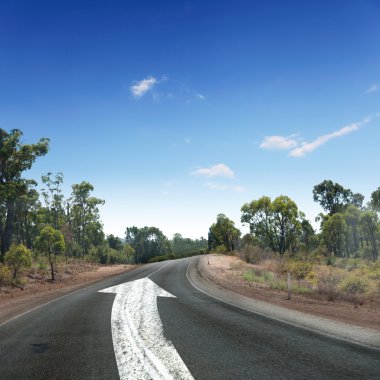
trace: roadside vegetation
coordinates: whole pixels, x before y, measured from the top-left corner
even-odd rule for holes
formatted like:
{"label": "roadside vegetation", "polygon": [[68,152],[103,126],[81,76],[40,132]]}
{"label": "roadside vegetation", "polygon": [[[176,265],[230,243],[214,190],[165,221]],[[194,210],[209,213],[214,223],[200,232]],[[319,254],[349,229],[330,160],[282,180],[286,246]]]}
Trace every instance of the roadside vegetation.
{"label": "roadside vegetation", "polygon": [[242,237],[240,232],[229,218],[222,214],[218,215],[216,222],[210,227],[208,242],[210,251],[222,254],[233,254],[252,266],[241,275],[248,284],[289,292],[288,279],[289,275],[291,292],[316,299],[349,301],[357,305],[366,302],[380,302],[380,262],[378,258],[380,243],[380,187],[373,192],[368,203],[364,205],[364,197],[328,179],[313,187],[313,199],[321,205],[325,212],[318,215],[316,221],[321,227],[316,231],[295,202],[288,197],[282,195],[274,199],[264,196],[243,205],[241,209],[241,221],[249,226],[250,233]]}
{"label": "roadside vegetation", "polygon": [[63,191],[64,176],[61,172],[55,173],[50,172],[37,179],[24,178],[24,174],[31,168],[37,159],[48,154],[50,139],[42,138],[35,143],[27,144],[22,143],[22,131],[16,130],[6,131],[0,128],[0,289],[9,286],[24,287],[28,282],[43,281],[58,281],[82,271],[96,269],[98,265],[117,264],[136,264],[181,257],[189,255],[204,253],[207,248],[207,240],[202,238],[198,240],[187,239],[177,233],[171,241],[157,227],[130,227],[126,229],[125,237],[121,238],[111,235],[105,236],[99,212],[104,200],[94,196],[94,187],[90,182],[84,181],[72,185],[70,194],[66,197]]}

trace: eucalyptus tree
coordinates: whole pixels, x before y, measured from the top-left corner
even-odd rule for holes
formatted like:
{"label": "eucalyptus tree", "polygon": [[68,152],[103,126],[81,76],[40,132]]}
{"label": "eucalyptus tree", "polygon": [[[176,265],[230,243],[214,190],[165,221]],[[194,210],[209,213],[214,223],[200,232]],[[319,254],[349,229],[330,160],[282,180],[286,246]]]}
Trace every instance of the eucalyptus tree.
{"label": "eucalyptus tree", "polygon": [[172,253],[172,249],[169,241],[162,231],[156,227],[150,227],[146,226],[142,228],[139,228],[134,226],[126,228],[126,243],[134,250],[130,252],[133,254],[135,264],[136,263],[144,263],[148,262],[151,257],[167,255]]}
{"label": "eucalyptus tree", "polygon": [[50,226],[45,226],[41,231],[34,241],[34,245],[37,251],[42,254],[46,256],[48,260],[50,265],[51,274],[51,278],[54,282],[55,278],[55,267],[57,260],[58,256],[65,252],[65,245],[64,238],[61,232],[57,230]]}
{"label": "eucalyptus tree", "polygon": [[346,255],[346,250],[347,246],[346,242],[347,228],[347,224],[344,215],[341,213],[336,213],[331,216],[323,223],[322,230],[322,239],[330,253],[334,254],[335,256],[342,257]]}
{"label": "eucalyptus tree", "polygon": [[236,228],[234,222],[225,215],[221,213],[217,215],[216,223],[212,224],[209,230],[209,239],[210,249],[219,246],[223,245],[228,252],[234,251],[234,249],[238,248],[238,241],[241,235],[240,230]]}
{"label": "eucalyptus tree", "polygon": [[379,219],[376,213],[367,209],[366,211],[362,212],[359,218],[359,222],[366,240],[370,242],[372,250],[372,257],[373,261],[376,261],[378,257],[378,247],[377,240],[379,239],[380,231]]}
{"label": "eucalyptus tree", "polygon": [[[314,201],[319,203],[323,209],[331,215],[340,212],[344,211],[345,206],[354,202],[353,196],[354,196],[353,192],[349,189],[346,189],[341,185],[330,180],[325,180],[319,184],[314,186],[313,191],[313,197]],[[359,202],[359,199],[356,200]]]}
{"label": "eucalyptus tree", "polygon": [[64,206],[63,202],[64,198],[61,187],[63,183],[63,174],[59,172],[55,176],[50,172],[49,172],[41,177],[42,181],[46,188],[41,189],[41,194],[44,200],[47,213],[47,218],[46,223],[52,226],[56,229],[60,228],[64,222]]}
{"label": "eucalyptus tree", "polygon": [[17,129],[11,130],[9,133],[0,128],[0,197],[2,217],[0,221],[0,237],[1,241],[0,248],[0,259],[2,262],[4,253],[10,248],[14,232],[15,204],[18,197],[26,194],[28,187],[28,181],[22,177],[22,173],[31,168],[37,157],[45,155],[48,151],[49,145],[49,140],[45,138],[41,138],[37,143],[31,144],[24,144],[21,142],[22,132]]}
{"label": "eucalyptus tree", "polygon": [[380,213],[380,187],[379,187],[373,192],[372,192],[371,196],[370,205],[372,208],[374,210]]}
{"label": "eucalyptus tree", "polygon": [[241,222],[249,225],[251,234],[255,236],[261,246],[268,247],[274,251],[282,255],[289,249],[294,249],[301,234],[301,216],[298,210],[296,203],[288,197],[281,195],[272,201],[270,197],[264,196],[259,199],[243,205],[241,209],[242,213]]}
{"label": "eucalyptus tree", "polygon": [[347,249],[349,253],[353,253],[359,251],[360,234],[359,217],[360,219],[361,210],[357,207],[353,205],[349,205],[344,213],[344,217],[346,222],[347,228]]}
{"label": "eucalyptus tree", "polygon": [[27,187],[25,194],[21,195],[16,199],[15,204],[14,233],[14,241],[18,244],[24,244],[28,249],[32,249],[33,240],[37,235],[41,226],[41,221],[39,217],[41,210],[41,204],[39,200],[39,194],[34,187],[35,183],[30,183]]}
{"label": "eucalyptus tree", "polygon": [[95,189],[88,181],[83,181],[79,184],[74,184],[72,187],[70,214],[70,219],[74,241],[79,245],[83,256],[88,253],[88,250],[92,243],[98,244],[98,240],[104,240],[104,235],[102,231],[102,224],[100,223],[99,206],[105,204],[104,200],[91,196],[91,192]]}

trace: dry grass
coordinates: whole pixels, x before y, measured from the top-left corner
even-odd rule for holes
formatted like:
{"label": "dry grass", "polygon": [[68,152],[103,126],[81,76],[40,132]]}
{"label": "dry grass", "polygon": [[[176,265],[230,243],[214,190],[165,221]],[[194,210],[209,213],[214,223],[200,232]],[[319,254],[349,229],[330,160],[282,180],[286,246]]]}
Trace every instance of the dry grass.
{"label": "dry grass", "polygon": [[[300,254],[298,258],[276,257],[265,251],[260,252],[258,247],[250,247],[240,254],[240,258],[245,261],[251,260],[250,270],[245,270],[242,275],[245,281],[251,284],[264,285],[280,291],[287,291],[287,273],[291,272],[292,286],[292,292],[305,295],[314,299],[321,299],[330,301],[339,300],[349,301],[356,305],[380,300],[380,262],[373,263],[360,259],[343,259],[335,260],[335,266],[323,264],[321,260],[315,261],[303,259]],[[234,267],[238,268],[238,264],[234,263]]]}

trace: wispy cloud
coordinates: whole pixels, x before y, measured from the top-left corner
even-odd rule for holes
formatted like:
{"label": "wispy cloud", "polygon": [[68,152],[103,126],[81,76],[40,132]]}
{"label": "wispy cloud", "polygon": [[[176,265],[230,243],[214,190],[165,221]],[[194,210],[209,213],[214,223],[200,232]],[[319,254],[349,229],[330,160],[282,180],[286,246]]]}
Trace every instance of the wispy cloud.
{"label": "wispy cloud", "polygon": [[235,192],[242,193],[246,192],[246,190],[244,187],[237,185],[231,185],[221,184],[213,182],[208,182],[203,185],[211,189],[222,190],[230,190]]}
{"label": "wispy cloud", "polygon": [[323,145],[329,141],[343,136],[358,130],[362,126],[370,121],[369,117],[361,122],[354,123],[350,125],[345,126],[338,130],[328,134],[320,136],[313,141],[309,143],[305,142],[301,146],[291,150],[289,154],[292,157],[300,157],[312,152],[319,147]]}
{"label": "wispy cloud", "polygon": [[139,98],[141,97],[147,92],[152,89],[157,82],[157,79],[151,76],[150,76],[138,82],[134,85],[131,86],[130,89],[132,93],[135,98]]}
{"label": "wispy cloud", "polygon": [[261,148],[266,149],[275,150],[286,149],[290,149],[295,147],[298,145],[298,141],[292,136],[288,137],[278,136],[279,135],[276,135],[272,136],[266,136],[263,141],[260,145]]}
{"label": "wispy cloud", "polygon": [[186,137],[184,140],[184,141],[186,144],[190,144],[191,142],[191,138],[190,137]]}
{"label": "wispy cloud", "polygon": [[316,139],[310,142],[306,142],[301,138],[295,138],[295,134],[289,137],[279,136],[267,136],[260,145],[261,148],[266,149],[273,149],[271,150],[279,149],[290,150],[289,156],[294,157],[301,157],[307,154],[312,152],[321,146],[334,139],[339,138],[346,135],[358,130],[362,126],[370,122],[371,118],[369,117],[359,122],[353,123],[350,125],[345,126],[336,131],[317,137]]}
{"label": "wispy cloud", "polygon": [[379,89],[379,85],[377,84],[372,84],[368,89],[364,91],[364,94],[367,94],[378,91]]}
{"label": "wispy cloud", "polygon": [[203,94],[197,93],[196,95],[198,99],[203,100],[205,99],[205,96]]}
{"label": "wispy cloud", "polygon": [[224,164],[221,163],[210,167],[208,168],[201,168],[195,171],[190,173],[191,175],[196,176],[217,177],[221,177],[234,178],[234,173],[229,167]]}

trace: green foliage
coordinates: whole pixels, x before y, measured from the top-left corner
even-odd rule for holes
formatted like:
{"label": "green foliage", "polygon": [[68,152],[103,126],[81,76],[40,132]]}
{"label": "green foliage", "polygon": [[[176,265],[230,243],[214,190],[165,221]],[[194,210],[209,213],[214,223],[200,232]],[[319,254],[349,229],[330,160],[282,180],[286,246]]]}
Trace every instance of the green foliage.
{"label": "green foliage", "polygon": [[53,281],[55,279],[54,274],[54,267],[57,260],[57,256],[61,255],[65,250],[65,244],[63,236],[61,232],[57,230],[50,226],[45,226],[41,231],[39,236],[35,240],[34,245],[37,251],[46,256],[50,264],[51,270],[51,277]]}
{"label": "green foliage", "polygon": [[31,251],[27,249],[24,245],[21,244],[17,245],[12,245],[9,250],[5,255],[5,263],[12,268],[13,274],[13,280],[16,280],[20,270],[31,267],[32,261],[32,256]]}
{"label": "green foliage", "polygon": [[339,213],[335,213],[324,222],[322,226],[322,239],[330,251],[336,256],[340,257],[345,255],[346,249],[346,245],[347,225],[343,214]]}
{"label": "green foliage", "polygon": [[323,209],[331,215],[335,214],[339,212],[343,212],[348,204],[353,204],[355,199],[353,193],[350,189],[346,189],[341,185],[330,180],[324,180],[323,182],[315,186],[314,185],[313,194],[314,201],[319,203]]}
{"label": "green foliage", "polygon": [[221,253],[232,252],[238,245],[238,240],[241,234],[240,230],[236,228],[233,221],[229,219],[226,215],[222,214],[218,214],[216,223],[212,224],[209,230],[208,239],[208,243],[209,249],[217,249],[221,250],[220,246],[224,245],[225,249],[224,252],[218,252]]}
{"label": "green foliage", "polygon": [[301,220],[296,203],[288,197],[280,195],[272,203],[271,198],[265,196],[259,199],[243,205],[241,209],[242,213],[241,222],[249,225],[251,233],[258,239],[259,243],[262,247],[268,247],[282,255],[288,250],[296,246],[297,240],[300,236],[301,232]]}
{"label": "green foliage", "polygon": [[368,280],[365,278],[356,274],[352,274],[346,278],[341,281],[338,286],[341,290],[345,292],[353,295],[364,294],[368,292],[370,288],[370,284]]}
{"label": "green foliage", "polygon": [[168,255],[172,253],[172,248],[170,243],[166,236],[156,227],[145,227],[141,228],[133,227],[128,227],[126,230],[126,243],[132,247],[134,251],[133,253],[134,263],[147,263],[152,257],[159,256],[164,256]]}
{"label": "green foliage", "polygon": [[304,279],[312,272],[313,268],[313,264],[309,262],[305,261],[304,261],[285,260],[287,261],[282,261],[279,265],[279,272],[283,274],[290,272],[292,276],[292,278],[294,278],[298,280]]}
{"label": "green foliage", "polygon": [[262,271],[249,270],[244,272],[243,277],[247,282],[265,283],[270,282],[274,280],[274,274],[270,272]]}
{"label": "green foliage", "polygon": [[0,286],[7,286],[11,284],[12,280],[11,272],[9,268],[5,265],[1,263],[0,264]]}
{"label": "green foliage", "polygon": [[0,261],[3,261],[3,256],[10,248],[15,229],[16,205],[16,200],[27,193],[30,186],[34,181],[27,180],[21,177],[23,172],[30,169],[37,158],[46,154],[49,146],[49,140],[45,138],[40,139],[36,144],[22,144],[21,140],[22,136],[22,131],[15,129],[8,133],[0,128],[0,160],[1,164],[0,173],[0,216],[2,220],[0,220]]}
{"label": "green foliage", "polygon": [[216,253],[221,254],[225,254],[229,251],[228,250],[224,244],[217,246],[214,251]]}
{"label": "green foliage", "polygon": [[177,233],[176,233],[171,241],[172,248],[174,255],[179,256],[181,256],[185,254],[203,249],[207,249],[207,240],[206,240],[202,237],[199,239],[195,239],[195,240],[188,238],[184,238],[181,234]]}
{"label": "green foliage", "polygon": [[370,204],[373,210],[379,212],[380,212],[380,187],[378,187],[373,193],[372,191],[371,197]]}
{"label": "green foliage", "polygon": [[162,256],[157,256],[150,258],[148,262],[151,263],[160,262],[168,260],[176,259],[177,257],[174,255],[160,255]]}

